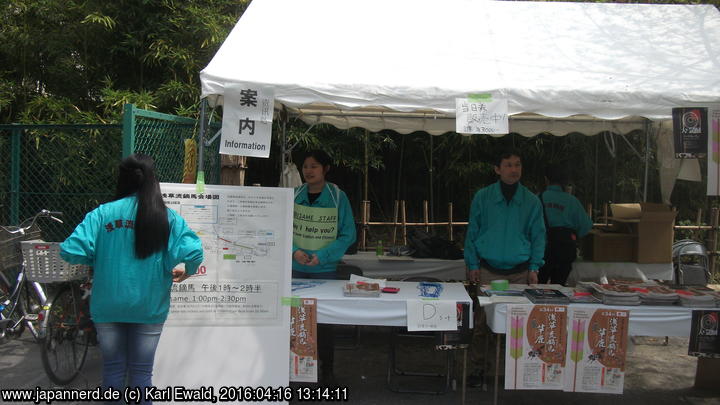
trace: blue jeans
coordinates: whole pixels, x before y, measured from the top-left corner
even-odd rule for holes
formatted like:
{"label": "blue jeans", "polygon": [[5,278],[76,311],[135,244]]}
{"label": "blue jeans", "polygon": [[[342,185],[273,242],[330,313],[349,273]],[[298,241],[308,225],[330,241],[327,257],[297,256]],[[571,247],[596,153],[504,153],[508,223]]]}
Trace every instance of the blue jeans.
{"label": "blue jeans", "polygon": [[152,386],[152,373],[155,353],[163,327],[163,323],[155,324],[129,323],[95,323],[99,344],[103,358],[103,388],[111,387],[120,390],[126,387],[126,377],[128,387],[145,387]]}

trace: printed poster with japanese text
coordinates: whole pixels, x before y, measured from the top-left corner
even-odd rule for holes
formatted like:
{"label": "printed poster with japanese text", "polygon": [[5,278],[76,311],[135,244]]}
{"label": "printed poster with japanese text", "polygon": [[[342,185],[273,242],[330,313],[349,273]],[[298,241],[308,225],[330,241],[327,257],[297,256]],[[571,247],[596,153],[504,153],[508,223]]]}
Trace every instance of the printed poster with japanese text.
{"label": "printed poster with japanese text", "polygon": [[628,343],[629,311],[606,308],[582,308],[570,307],[568,316],[570,331],[570,337],[567,346],[567,363],[565,377],[564,391],[573,392],[588,392],[618,394],[623,393],[627,348]]}
{"label": "printed poster with japanese text", "polygon": [[317,382],[318,372],[317,329],[317,300],[314,298],[303,298],[298,300],[298,305],[291,306],[290,354],[290,381],[303,382]]}
{"label": "printed poster with japanese text", "polygon": [[559,305],[508,305],[507,316],[505,367],[505,389],[541,389],[546,390],[563,388],[563,374],[566,361],[567,319],[567,307]]}
{"label": "printed poster with japanese text", "polygon": [[292,190],[279,188],[247,187],[206,185],[204,193],[196,193],[195,185],[162,183],[161,189],[166,205],[180,214],[202,241],[204,252],[204,260],[196,274],[183,282],[172,284],[170,311],[167,324],[201,326],[278,325],[282,323],[281,314],[282,282],[289,282],[292,216]]}

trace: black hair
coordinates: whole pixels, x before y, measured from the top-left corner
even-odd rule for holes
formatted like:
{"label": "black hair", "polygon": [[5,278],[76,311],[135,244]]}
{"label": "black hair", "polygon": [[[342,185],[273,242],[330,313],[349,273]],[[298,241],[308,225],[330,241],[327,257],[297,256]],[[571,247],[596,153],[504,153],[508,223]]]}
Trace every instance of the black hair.
{"label": "black hair", "polygon": [[502,151],[498,154],[494,163],[495,166],[500,167],[501,165],[502,160],[508,159],[513,156],[516,156],[522,160],[522,158],[518,151],[517,151],[513,149],[507,149]]}
{"label": "black hair", "polygon": [[328,167],[331,163],[331,159],[329,155],[325,152],[321,150],[311,150],[304,153],[302,157],[303,164],[307,158],[312,157],[321,164],[323,168]]}
{"label": "black hair", "polygon": [[557,184],[564,185],[568,182],[569,178],[567,170],[565,165],[557,164],[553,164],[546,167],[545,172],[545,176],[548,180],[550,184]]}
{"label": "black hair", "polygon": [[135,254],[137,258],[144,259],[157,252],[167,249],[170,230],[168,220],[167,209],[162,198],[159,183],[156,177],[154,167],[154,160],[150,156],[138,153],[126,157],[120,162],[119,169],[117,187],[114,200],[118,200],[133,194],[137,194],[137,210],[134,224],[135,246]]}

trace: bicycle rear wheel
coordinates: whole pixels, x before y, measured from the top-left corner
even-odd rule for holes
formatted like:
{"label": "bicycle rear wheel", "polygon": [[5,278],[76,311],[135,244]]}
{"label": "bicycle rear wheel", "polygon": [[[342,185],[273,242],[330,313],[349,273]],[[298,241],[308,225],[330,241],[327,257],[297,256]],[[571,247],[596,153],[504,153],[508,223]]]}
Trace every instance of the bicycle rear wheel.
{"label": "bicycle rear wheel", "polygon": [[10,296],[13,291],[13,287],[2,271],[0,273],[0,320],[10,320],[8,324],[0,326],[0,331],[4,330],[5,336],[9,338],[19,337],[23,332],[25,328],[25,324],[22,320],[24,311],[22,305],[22,299],[13,300],[11,296]]}
{"label": "bicycle rear wheel", "polygon": [[89,316],[85,303],[81,298],[81,293],[77,287],[70,285],[64,285],[57,293],[54,298],[49,304],[49,309],[46,314],[46,324],[45,337],[42,342],[41,357],[46,374],[53,382],[63,385],[70,383],[79,373],[85,361],[89,343],[89,334],[85,329],[83,325]]}

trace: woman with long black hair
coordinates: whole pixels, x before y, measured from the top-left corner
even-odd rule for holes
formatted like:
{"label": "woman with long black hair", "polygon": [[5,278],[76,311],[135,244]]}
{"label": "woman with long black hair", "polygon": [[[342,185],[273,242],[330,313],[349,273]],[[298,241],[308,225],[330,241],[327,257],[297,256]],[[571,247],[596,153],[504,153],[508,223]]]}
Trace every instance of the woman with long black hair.
{"label": "woman with long black hair", "polygon": [[[89,213],[73,232],[61,245],[61,256],[68,262],[94,266],[94,275],[90,313],[97,329],[99,343],[103,358],[103,387],[125,388],[126,376],[130,387],[152,387],[151,379],[155,352],[163,326],[169,311],[170,291],[173,281],[180,282],[196,272],[203,259],[203,252],[200,240],[179,215],[165,206],[155,174],[153,158],[143,154],[132,154],[120,162],[116,195],[113,201],[101,205]],[[185,270],[174,268],[180,263],[185,263]]]}

